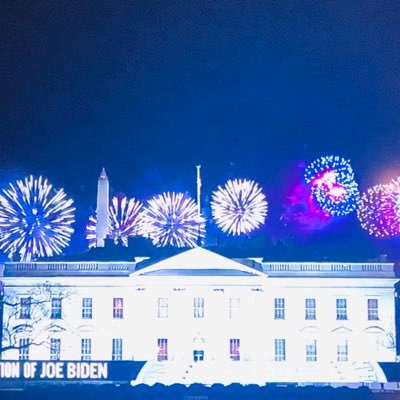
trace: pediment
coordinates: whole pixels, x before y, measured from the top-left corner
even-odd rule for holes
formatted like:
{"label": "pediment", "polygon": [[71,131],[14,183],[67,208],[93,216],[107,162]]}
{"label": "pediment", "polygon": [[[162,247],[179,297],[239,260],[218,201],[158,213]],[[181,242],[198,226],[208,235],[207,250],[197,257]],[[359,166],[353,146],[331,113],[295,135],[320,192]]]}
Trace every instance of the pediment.
{"label": "pediment", "polygon": [[266,276],[266,274],[255,269],[200,247],[196,247],[164,260],[155,263],[142,269],[136,271],[130,276],[176,276],[178,275],[189,276]]}
{"label": "pediment", "polygon": [[353,332],[352,330],[344,326],[341,326],[332,330],[332,333],[341,333],[345,334]]}

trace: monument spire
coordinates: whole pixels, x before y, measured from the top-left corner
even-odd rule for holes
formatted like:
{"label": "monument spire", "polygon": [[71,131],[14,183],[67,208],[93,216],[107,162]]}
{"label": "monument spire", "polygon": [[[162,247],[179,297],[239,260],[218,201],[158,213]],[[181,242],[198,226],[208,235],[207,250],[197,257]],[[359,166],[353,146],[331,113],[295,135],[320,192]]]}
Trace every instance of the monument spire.
{"label": "monument spire", "polygon": [[109,181],[105,169],[103,167],[98,180],[97,197],[97,213],[96,236],[96,247],[104,247],[105,245],[104,239],[106,239],[108,232],[109,205]]}

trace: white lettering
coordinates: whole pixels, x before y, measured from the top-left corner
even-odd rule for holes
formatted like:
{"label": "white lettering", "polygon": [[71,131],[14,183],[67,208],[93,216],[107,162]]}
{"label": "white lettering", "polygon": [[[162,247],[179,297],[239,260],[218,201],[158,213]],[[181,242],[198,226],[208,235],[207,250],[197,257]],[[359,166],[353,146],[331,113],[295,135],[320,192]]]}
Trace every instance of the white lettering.
{"label": "white lettering", "polygon": [[76,364],[74,363],[67,363],[67,378],[69,379],[78,377],[76,375]]}
{"label": "white lettering", "polygon": [[44,362],[42,365],[42,371],[40,377],[42,379],[47,379],[45,378],[52,379],[60,379],[64,378],[63,371],[62,372],[63,364],[65,363],[59,362]]}
{"label": "white lettering", "polygon": [[0,378],[20,378],[20,366],[18,362],[0,362]]}
{"label": "white lettering", "polygon": [[67,379],[108,379],[108,367],[107,363],[101,363],[93,362],[89,363],[85,362],[78,363],[68,362],[67,365]]}

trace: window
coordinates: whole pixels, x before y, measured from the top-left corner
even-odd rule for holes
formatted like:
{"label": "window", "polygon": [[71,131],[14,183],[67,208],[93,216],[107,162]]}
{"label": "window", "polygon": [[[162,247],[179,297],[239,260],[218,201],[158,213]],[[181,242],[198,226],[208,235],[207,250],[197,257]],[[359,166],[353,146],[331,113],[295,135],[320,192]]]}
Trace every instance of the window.
{"label": "window", "polygon": [[204,298],[200,297],[196,297],[195,299],[194,297],[194,318],[204,318]]}
{"label": "window", "polygon": [[348,341],[346,340],[344,340],[338,344],[337,347],[337,361],[348,361]]}
{"label": "window", "polygon": [[310,339],[306,341],[306,361],[309,362],[313,362],[317,361],[317,353],[316,340],[314,339]]}
{"label": "window", "polygon": [[240,339],[230,339],[230,359],[234,361],[240,361]]}
{"label": "window", "polygon": [[89,361],[91,360],[91,356],[92,340],[88,338],[82,338],[81,341],[81,360],[84,361]]}
{"label": "window", "polygon": [[114,298],[113,301],[113,318],[116,319],[122,319],[123,317],[123,298]]}
{"label": "window", "polygon": [[20,298],[20,313],[19,318],[22,319],[30,319],[31,317],[31,298],[29,297],[22,297],[24,298]]}
{"label": "window", "polygon": [[60,358],[61,344],[61,340],[59,339],[50,338],[50,360],[59,360]]}
{"label": "window", "polygon": [[316,318],[316,303],[315,299],[311,298],[307,298],[309,299],[305,299],[305,319],[308,320],[315,320]]}
{"label": "window", "polygon": [[336,299],[336,315],[337,315],[336,319],[339,320],[347,320],[347,300],[345,299]]}
{"label": "window", "polygon": [[285,299],[283,298],[275,298],[275,309],[274,318],[277,319],[285,319]]}
{"label": "window", "polygon": [[285,361],[286,359],[285,339],[275,339],[275,361]]}
{"label": "window", "polygon": [[93,303],[92,298],[82,298],[82,319],[92,319],[92,309]]}
{"label": "window", "polygon": [[229,298],[229,318],[231,319],[235,317],[239,312],[240,308],[240,298]]}
{"label": "window", "polygon": [[158,318],[168,318],[168,298],[167,298],[161,297],[163,298],[158,298]]}
{"label": "window", "polygon": [[29,356],[30,340],[29,338],[22,338],[20,339],[19,340],[19,360],[29,360]]}
{"label": "window", "polygon": [[164,338],[159,338],[157,341],[158,348],[157,359],[159,361],[167,361],[168,359],[168,339]]}
{"label": "window", "polygon": [[117,361],[122,360],[122,339],[118,338],[119,339],[112,339],[112,359],[113,361]]}
{"label": "window", "polygon": [[368,320],[377,320],[379,319],[378,314],[378,300],[376,299],[368,299]]}
{"label": "window", "polygon": [[61,319],[62,317],[62,299],[60,298],[52,298],[51,301],[51,314],[50,318],[53,319]]}

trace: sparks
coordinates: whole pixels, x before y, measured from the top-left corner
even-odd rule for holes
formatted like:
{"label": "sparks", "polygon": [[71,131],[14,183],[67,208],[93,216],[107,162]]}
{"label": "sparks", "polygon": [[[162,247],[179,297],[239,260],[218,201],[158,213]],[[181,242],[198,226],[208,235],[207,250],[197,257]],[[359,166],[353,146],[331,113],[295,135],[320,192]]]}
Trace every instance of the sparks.
{"label": "sparks", "polygon": [[3,189],[0,199],[0,249],[4,251],[9,258],[17,257],[22,261],[28,262],[40,257],[48,257],[61,253],[63,248],[69,245],[71,236],[74,231],[71,224],[75,223],[73,201],[67,198],[63,189],[55,190],[48,180],[42,177],[36,178],[29,176],[23,180],[19,180],[14,184],[10,183],[8,188]]}
{"label": "sparks", "polygon": [[205,236],[205,221],[204,217],[198,214],[198,210],[195,201],[184,193],[165,192],[150,199],[145,209],[142,226],[142,234],[150,238],[154,245],[161,247],[167,246],[184,247],[195,247],[199,239]]}
{"label": "sparks", "polygon": [[218,190],[213,192],[211,204],[212,214],[215,221],[224,233],[231,235],[236,235],[247,234],[264,224],[268,209],[268,205],[266,198],[261,189],[256,182],[249,180],[234,179],[236,180],[228,180],[224,187],[218,186]]}

